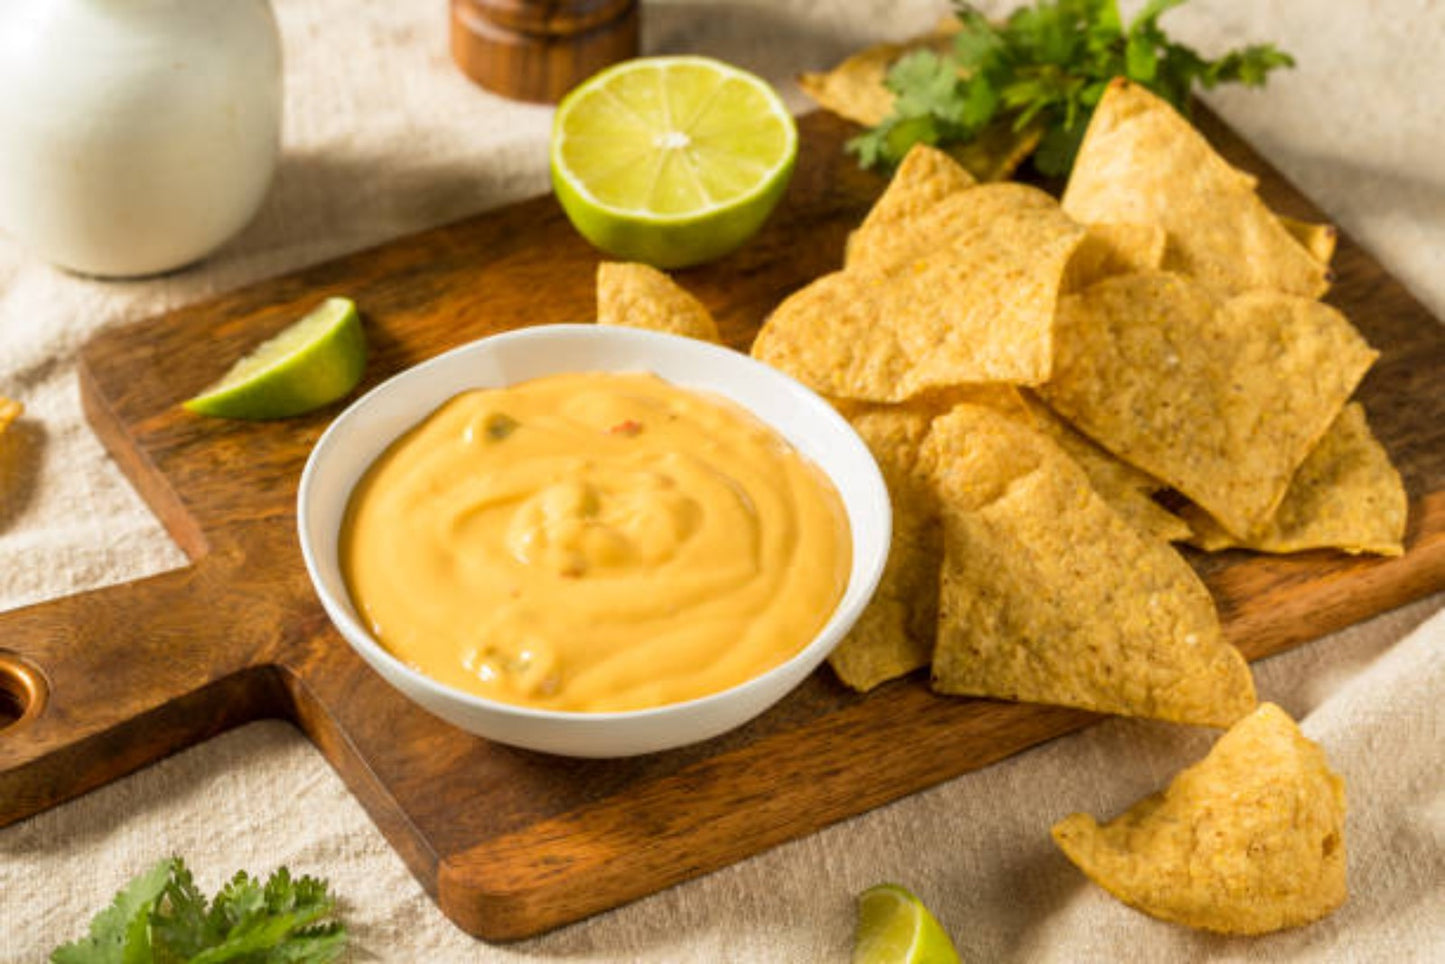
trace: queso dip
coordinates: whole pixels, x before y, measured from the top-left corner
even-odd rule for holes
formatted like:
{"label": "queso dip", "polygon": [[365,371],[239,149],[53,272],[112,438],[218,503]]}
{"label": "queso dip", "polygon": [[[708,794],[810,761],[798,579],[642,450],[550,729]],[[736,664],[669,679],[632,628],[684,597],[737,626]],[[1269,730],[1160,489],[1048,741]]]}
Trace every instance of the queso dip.
{"label": "queso dip", "polygon": [[355,607],[374,636],[396,656],[434,680],[496,700],[538,708],[599,712],[659,706],[721,691],[761,674],[798,653],[827,622],[844,592],[850,568],[850,533],[841,500],[824,475],[771,430],[731,402],[680,389],[652,375],[584,373],[553,376],[502,388],[457,395],[390,447],[368,471],[352,494],[341,534],[341,565]]}

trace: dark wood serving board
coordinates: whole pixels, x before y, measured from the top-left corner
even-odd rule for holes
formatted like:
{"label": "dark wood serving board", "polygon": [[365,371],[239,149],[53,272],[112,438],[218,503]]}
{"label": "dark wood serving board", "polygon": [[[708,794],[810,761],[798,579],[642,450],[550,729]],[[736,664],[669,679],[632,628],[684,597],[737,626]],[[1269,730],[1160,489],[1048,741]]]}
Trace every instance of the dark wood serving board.
{"label": "dark wood serving board", "polygon": [[[248,720],[292,718],[319,746],[443,910],[466,931],[495,940],[530,935],[637,898],[1084,726],[1095,717],[1068,709],[935,697],[918,678],[892,683],[863,698],[845,691],[825,668],[766,715],[740,730],[690,749],[621,761],[577,761],[509,749],[455,730],[405,700],[373,674],[330,627],[307,582],[295,537],[293,506],[302,462],[337,408],[287,422],[252,424],[196,418],[176,406],[239,356],[327,295],[348,294],[362,307],[372,344],[368,386],[455,345],[511,327],[592,317],[597,254],[574,234],[551,197],[543,197],[394,242],[102,335],[82,352],[81,387],[85,409],[97,433],[192,561],[185,569],[0,615],[0,693],[31,710],[0,734],[0,824],[19,820]],[[1445,586],[1445,330],[1367,254],[1345,237],[1337,255],[1338,282],[1331,296],[1383,355],[1359,392],[1377,433],[1402,471],[1412,502],[1406,555],[1393,561],[1318,552],[1280,559],[1233,552],[1195,560],[1219,603],[1227,634],[1251,658],[1266,657]],[[816,113],[804,119],[799,168],[784,204],[755,242],[720,263],[682,273],[679,279],[715,312],[730,343],[745,348],[765,314],[786,294],[840,263],[844,237],[884,185],[840,151],[847,125]],[[1233,134],[1206,114],[1200,126],[1233,162],[1260,175],[1263,196],[1285,214],[1318,219],[1318,212]]]}

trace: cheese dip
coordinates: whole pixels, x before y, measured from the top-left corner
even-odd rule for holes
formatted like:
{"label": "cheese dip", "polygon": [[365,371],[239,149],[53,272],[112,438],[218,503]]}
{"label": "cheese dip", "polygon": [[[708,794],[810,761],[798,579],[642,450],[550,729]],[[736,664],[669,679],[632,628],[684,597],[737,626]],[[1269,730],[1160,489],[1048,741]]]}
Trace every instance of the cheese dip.
{"label": "cheese dip", "polygon": [[454,397],[389,448],[369,469],[351,496],[341,534],[341,565],[354,605],[374,636],[398,658],[435,680],[491,699],[538,708],[591,712],[632,710],[693,699],[738,685],[793,657],[823,628],[843,594],[850,569],[850,532],[840,497],[823,474],[773,431],[731,402],[678,388],[650,374],[583,373],[552,376],[501,389],[471,391]]}

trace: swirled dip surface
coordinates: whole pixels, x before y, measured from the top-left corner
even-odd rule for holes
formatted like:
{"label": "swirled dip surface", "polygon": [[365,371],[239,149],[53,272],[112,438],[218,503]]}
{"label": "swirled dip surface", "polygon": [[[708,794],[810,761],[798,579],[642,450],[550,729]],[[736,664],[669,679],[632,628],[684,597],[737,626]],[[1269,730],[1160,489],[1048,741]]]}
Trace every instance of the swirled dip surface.
{"label": "swirled dip surface", "polygon": [[731,687],[782,663],[802,649],[826,623],[843,593],[850,567],[850,535],[841,500],[824,475],[766,426],[729,402],[680,389],[649,374],[566,374],[456,396],[390,447],[366,473],[351,498],[341,538],[341,563],[355,606],[375,636],[399,658],[436,680],[486,697],[527,706],[578,711],[628,710],[687,700]]}

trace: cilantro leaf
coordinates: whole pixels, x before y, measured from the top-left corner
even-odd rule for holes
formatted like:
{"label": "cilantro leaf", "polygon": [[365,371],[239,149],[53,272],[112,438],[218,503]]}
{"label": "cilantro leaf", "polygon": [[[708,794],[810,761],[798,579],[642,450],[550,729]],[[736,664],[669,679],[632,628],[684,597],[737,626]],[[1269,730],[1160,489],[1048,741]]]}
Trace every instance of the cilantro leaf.
{"label": "cilantro leaf", "polygon": [[992,124],[1007,121],[1016,131],[1037,123],[1044,132],[1033,163],[1044,175],[1063,176],[1069,171],[1095,107],[1111,79],[1120,75],[1143,85],[1188,115],[1194,85],[1209,89],[1225,82],[1261,86],[1272,70],[1294,66],[1293,58],[1270,44],[1250,45],[1209,61],[1190,47],[1172,41],[1158,24],[1160,17],[1186,0],[1150,0],[1126,26],[1114,0],[1041,0],[1013,11],[1003,23],[992,22],[968,2],[955,0],[955,13],[961,25],[950,53],[919,50],[900,58],[888,72],[885,84],[895,95],[892,113],[875,127],[850,140],[846,146],[864,168],[895,166],[914,144],[947,145],[970,141]]}
{"label": "cilantro leaf", "polygon": [[149,963],[149,932],[145,925],[156,902],[162,896],[178,861],[169,857],[132,879],[90,923],[88,937],[58,947],[51,955],[51,964],[129,964],[133,961]]}
{"label": "cilantro leaf", "polygon": [[60,947],[51,955],[52,964],[314,964],[326,964],[337,959],[346,948],[347,934],[344,924],[336,918],[336,904],[325,881],[306,876],[294,880],[285,866],[275,871],[264,883],[241,870],[209,901],[196,886],[189,870],[179,858],[168,859],[130,882],[92,922],[88,939]]}

